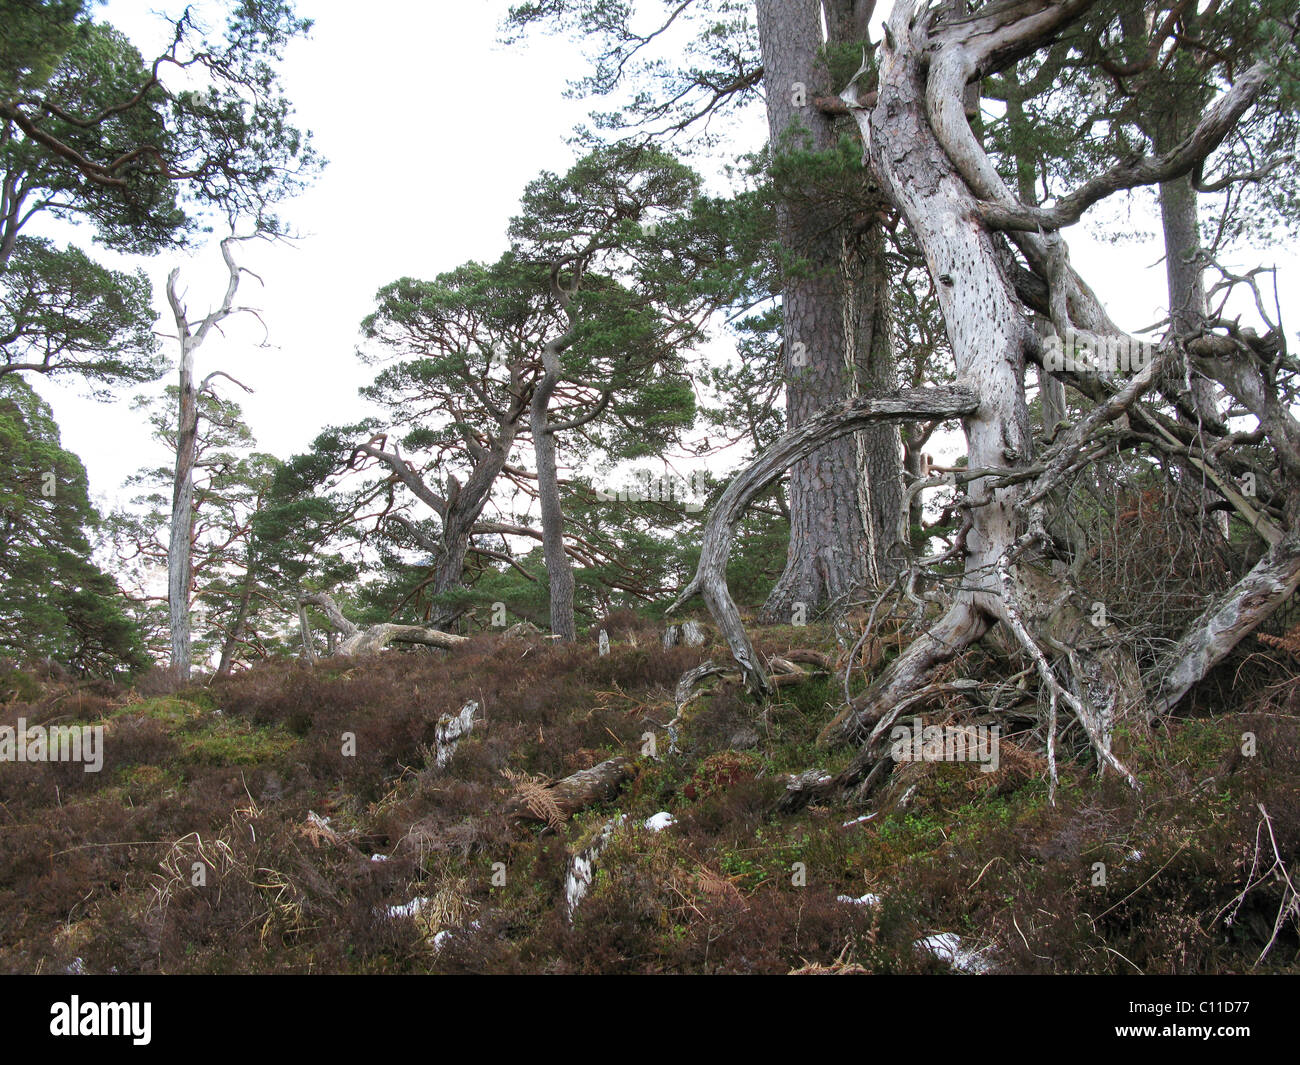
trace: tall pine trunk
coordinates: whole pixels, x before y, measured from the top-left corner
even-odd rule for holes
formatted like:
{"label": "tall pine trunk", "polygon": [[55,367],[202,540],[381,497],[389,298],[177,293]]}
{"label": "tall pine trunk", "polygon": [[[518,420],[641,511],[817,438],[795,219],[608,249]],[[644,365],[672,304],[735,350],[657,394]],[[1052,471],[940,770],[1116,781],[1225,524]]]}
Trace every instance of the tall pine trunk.
{"label": "tall pine trunk", "polygon": [[[475,464],[464,485],[455,485],[447,492],[445,506],[441,514],[443,528],[439,543],[429,545],[438,549],[432,593],[436,597],[462,586],[465,563],[474,529],[491,495],[493,486],[506,465],[520,426],[522,408],[512,408],[510,416],[502,421],[500,431],[488,448],[477,453]],[[449,631],[460,615],[460,611],[449,608],[431,619],[433,627]],[[554,444],[551,436],[552,464]],[[555,497],[558,504],[558,482]]]}
{"label": "tall pine trunk", "polygon": [[[857,315],[853,333],[856,344],[856,395],[878,396],[894,391],[899,385],[892,328],[893,317],[889,268],[886,256],[886,236],[880,223],[873,220],[859,237],[860,247],[857,251],[856,293],[850,293],[850,307]],[[868,573],[877,582],[888,581],[902,568],[902,558],[899,531],[904,506],[903,449],[899,426],[890,422],[867,426],[856,437],[867,484],[874,572]]]}
{"label": "tall pine trunk", "polygon": [[[1171,331],[1184,341],[1195,336],[1205,325],[1207,308],[1199,224],[1198,195],[1191,176],[1187,175],[1161,184],[1158,190],[1165,251],[1166,274]],[[1170,151],[1191,129],[1199,112],[1193,97],[1191,114],[1185,117],[1180,107],[1159,118],[1153,139],[1157,152]],[[1221,422],[1213,383],[1198,373],[1191,376],[1190,406],[1198,418],[1212,425]],[[1214,514],[1215,526],[1226,539],[1229,532],[1228,513],[1219,511]],[[1203,486],[1199,491],[1201,506],[1207,508],[1218,496],[1212,489]],[[1190,418],[1180,415],[1180,420],[1187,422]]]}
{"label": "tall pine trunk", "polygon": [[543,355],[544,374],[533,395],[530,410],[530,424],[535,456],[544,554],[548,578],[551,631],[565,641],[576,640],[574,609],[574,573],[564,545],[564,517],[560,498],[556,441],[548,416],[549,403],[560,380],[559,345],[553,342],[546,346]]}
{"label": "tall pine trunk", "polygon": [[[788,429],[798,428],[819,411],[859,394],[859,381],[892,383],[892,350],[888,345],[888,302],[883,293],[882,260],[868,240],[864,249],[836,206],[801,197],[787,197],[779,207],[780,239],[786,256],[800,264],[783,286],[784,348]],[[786,568],[764,607],[764,617],[777,622],[808,613],[877,580],[897,528],[897,508],[901,501],[901,450],[896,426],[880,426],[830,443],[796,465],[790,473],[790,542]],[[813,106],[813,96],[828,80],[819,55],[823,40],[820,6],[815,0],[758,0],[757,19],[764,69],[770,144],[774,159],[787,150],[808,147],[822,152],[834,148],[838,139],[832,120]],[[832,32],[851,32],[852,21],[832,20]],[[877,530],[888,530],[883,544]]]}
{"label": "tall pine trunk", "polygon": [[229,675],[233,666],[235,653],[243,633],[250,607],[253,590],[256,583],[254,550],[250,548],[247,554],[244,577],[241,583],[241,592],[237,610],[223,645],[216,674],[219,678]]}

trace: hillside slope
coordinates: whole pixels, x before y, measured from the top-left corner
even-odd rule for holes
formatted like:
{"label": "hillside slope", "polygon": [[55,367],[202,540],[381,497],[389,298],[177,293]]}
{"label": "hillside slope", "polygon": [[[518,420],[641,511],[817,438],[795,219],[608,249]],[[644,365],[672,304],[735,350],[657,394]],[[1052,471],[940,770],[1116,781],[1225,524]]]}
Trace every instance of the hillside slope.
{"label": "hillside slope", "polygon": [[[675,751],[666,732],[680,675],[708,658],[726,659],[720,646],[662,649],[652,628],[614,630],[612,651],[482,635],[461,651],[260,667],[221,683],[157,695],[11,678],[0,724],[103,724],[107,758],[99,774],[68,764],[0,764],[0,969],[10,972],[940,972],[1221,972],[1257,970],[1298,971],[1294,888],[1300,846],[1300,697],[1294,692],[1222,717],[1177,721],[1128,755],[1145,785],[1141,792],[1067,764],[1055,808],[1048,803],[1042,761],[1027,736],[1004,736],[995,773],[968,762],[903,764],[867,808],[811,806],[795,814],[775,813],[784,774],[843,765],[849,753],[818,750],[812,741],[836,704],[839,678],[813,675],[761,711],[725,677],[687,707]],[[615,794],[561,821],[548,806],[549,783],[624,754],[634,770]],[[830,633],[811,628],[759,630],[763,652],[835,648]],[[472,729],[459,737],[437,727],[472,703]],[[1255,754],[1243,754],[1243,733],[1253,733]]]}

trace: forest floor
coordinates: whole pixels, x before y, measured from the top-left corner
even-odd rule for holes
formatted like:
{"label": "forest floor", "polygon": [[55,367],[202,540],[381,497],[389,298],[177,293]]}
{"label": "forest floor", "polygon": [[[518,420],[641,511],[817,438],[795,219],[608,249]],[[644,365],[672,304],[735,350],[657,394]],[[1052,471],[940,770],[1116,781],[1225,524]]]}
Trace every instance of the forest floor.
{"label": "forest floor", "polygon": [[[264,664],[229,679],[168,692],[74,683],[12,672],[0,677],[0,726],[103,725],[105,760],[100,773],[69,763],[0,763],[0,970],[8,972],[175,972],[914,973],[918,972],[1145,973],[1300,971],[1296,892],[1300,871],[1300,694],[1296,685],[1211,716],[1176,719],[1149,735],[1119,738],[1143,790],[1066,761],[1054,805],[1049,804],[1044,761],[1029,735],[1002,735],[996,772],[968,762],[902,764],[868,807],[813,805],[793,814],[775,813],[784,774],[843,767],[851,752],[818,749],[814,739],[841,699],[841,678],[827,674],[783,689],[764,711],[724,677],[688,706],[674,751],[665,733],[680,676],[706,659],[727,660],[722,645],[662,649],[649,621],[611,627],[612,652],[598,656],[594,639],[567,647],[485,634],[455,652],[390,653],[370,659]],[[546,784],[620,754],[635,758],[634,773],[615,796],[548,825],[509,814]],[[832,632],[815,627],[755,629],[760,652],[837,651]],[[476,702],[474,725],[439,767],[438,720]]]}

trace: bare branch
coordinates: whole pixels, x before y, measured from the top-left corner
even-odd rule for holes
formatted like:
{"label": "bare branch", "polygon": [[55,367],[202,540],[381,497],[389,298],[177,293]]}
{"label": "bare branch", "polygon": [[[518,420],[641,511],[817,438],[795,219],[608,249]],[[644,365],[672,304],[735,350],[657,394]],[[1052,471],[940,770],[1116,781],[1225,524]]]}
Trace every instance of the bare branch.
{"label": "bare branch", "polygon": [[880,396],[859,398],[822,411],[779,439],[732,480],[711,511],[704,530],[700,562],[695,576],[668,610],[673,611],[697,593],[702,595],[752,690],[766,694],[771,691],[770,683],[753,650],[725,580],[725,567],[735,527],[750,501],[795,463],[830,442],[872,424],[924,417],[947,419],[969,415],[979,407],[974,390],[956,385],[929,389],[908,389]]}

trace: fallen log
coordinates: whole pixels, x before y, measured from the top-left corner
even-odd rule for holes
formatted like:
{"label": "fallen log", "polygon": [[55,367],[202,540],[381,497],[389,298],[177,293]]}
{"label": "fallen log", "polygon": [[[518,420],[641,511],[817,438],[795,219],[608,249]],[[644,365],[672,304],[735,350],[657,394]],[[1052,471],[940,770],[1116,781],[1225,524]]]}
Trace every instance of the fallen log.
{"label": "fallen log", "polygon": [[796,649],[787,653],[786,660],[793,663],[804,663],[816,666],[820,671],[833,672],[835,668],[834,664],[828,655],[809,649]]}
{"label": "fallen log", "polygon": [[675,708],[679,717],[684,706],[700,694],[703,682],[708,678],[738,672],[724,666],[720,666],[710,659],[686,672],[679,680],[675,692]]}
{"label": "fallen log", "polygon": [[[744,678],[740,670],[734,667],[722,666],[709,659],[683,674],[675,689],[675,716],[665,727],[670,739],[670,751],[677,751],[680,731],[686,706],[703,694],[705,681],[715,677],[723,677],[741,683]],[[829,661],[814,651],[792,651],[789,658],[774,657],[769,660],[768,667],[780,671],[769,675],[769,681],[774,691],[786,686],[801,683],[830,671]],[[822,667],[811,672],[804,670],[794,662],[797,658]]]}
{"label": "fallen log", "polygon": [[[774,689],[804,682],[814,677],[831,671],[830,662],[823,656],[813,651],[794,651],[787,657],[772,657],[767,664],[774,671],[769,678]],[[683,708],[702,693],[704,681],[714,677],[724,677],[731,680],[743,681],[745,675],[735,666],[720,666],[710,659],[683,674],[675,688],[675,708],[679,718]],[[795,663],[801,659],[820,668],[811,671],[805,670]]]}
{"label": "fallen log", "polygon": [[1293,534],[1276,543],[1237,584],[1209,604],[1198,619],[1164,657],[1157,672],[1160,677],[1153,702],[1157,714],[1167,713],[1247,636],[1252,633],[1280,607],[1291,599],[1300,587],[1300,535]]}
{"label": "fallen log", "polygon": [[635,773],[635,761],[626,755],[620,755],[551,783],[528,774],[506,773],[516,793],[506,803],[506,815],[517,821],[534,821],[557,827],[585,807],[611,799]]}

